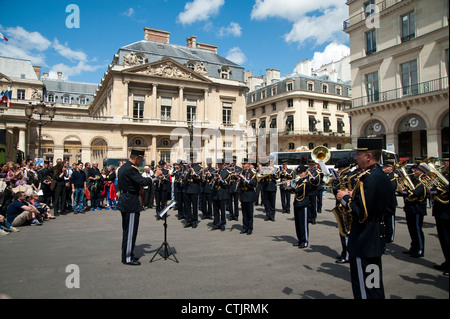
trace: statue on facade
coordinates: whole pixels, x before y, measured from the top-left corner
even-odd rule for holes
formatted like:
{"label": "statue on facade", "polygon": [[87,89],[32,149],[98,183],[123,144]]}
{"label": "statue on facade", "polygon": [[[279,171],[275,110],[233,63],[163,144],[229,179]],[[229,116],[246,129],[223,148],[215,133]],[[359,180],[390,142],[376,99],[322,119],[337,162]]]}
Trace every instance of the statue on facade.
{"label": "statue on facade", "polygon": [[134,52],[131,52],[124,56],[123,66],[135,66],[140,64],[138,58]]}

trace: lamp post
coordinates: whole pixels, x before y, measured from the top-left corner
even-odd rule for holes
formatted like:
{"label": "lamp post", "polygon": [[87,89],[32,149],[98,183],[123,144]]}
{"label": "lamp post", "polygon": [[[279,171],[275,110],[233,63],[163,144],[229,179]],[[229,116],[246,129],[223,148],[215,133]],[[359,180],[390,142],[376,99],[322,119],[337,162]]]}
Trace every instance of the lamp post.
{"label": "lamp post", "polygon": [[[53,103],[49,106],[45,105],[42,100],[36,105],[32,105],[32,102],[29,102],[29,105],[25,108],[25,113],[29,120],[35,122],[38,126],[38,158],[42,158],[41,142],[42,126],[43,126],[52,121],[55,116],[55,112],[56,110]],[[47,114],[49,115],[50,121],[42,121],[42,117]],[[38,120],[34,119],[34,112],[39,116]]]}

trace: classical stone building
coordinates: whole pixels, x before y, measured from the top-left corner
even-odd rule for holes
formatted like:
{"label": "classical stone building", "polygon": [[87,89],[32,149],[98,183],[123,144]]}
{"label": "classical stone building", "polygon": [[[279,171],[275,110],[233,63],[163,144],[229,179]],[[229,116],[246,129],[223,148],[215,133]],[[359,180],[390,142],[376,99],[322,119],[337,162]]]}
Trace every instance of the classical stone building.
{"label": "classical stone building", "polygon": [[29,129],[29,123],[25,114],[25,109],[31,102],[35,103],[42,98],[44,85],[40,78],[40,66],[33,66],[29,60],[18,59],[7,57],[0,57],[0,91],[12,90],[10,107],[3,103],[0,106],[0,129],[5,140],[0,144],[5,144],[5,152],[4,157],[5,161],[17,161],[17,152],[24,155],[28,152],[27,141],[31,141],[37,145],[35,136],[31,136]]}
{"label": "classical stone building", "polygon": [[395,151],[401,158],[411,162],[418,157],[435,157],[448,156],[449,152],[449,106],[448,92],[449,32],[448,21],[449,3],[444,0],[427,1],[423,0],[385,0],[381,1],[349,0],[347,4],[349,8],[349,19],[344,22],[344,31],[349,34],[351,51],[352,102],[346,110],[352,121],[352,136],[354,145],[358,137],[372,135],[384,137],[386,148]]}
{"label": "classical stone building", "polygon": [[[192,152],[200,162],[210,157],[215,161],[217,157],[236,155],[243,158],[245,150],[241,138],[245,130],[245,95],[248,90],[244,82],[244,72],[243,68],[217,54],[217,46],[200,43],[195,36],[188,36],[186,46],[170,44],[170,32],[144,27],[144,40],[119,48],[100,83],[94,87],[90,84],[76,83],[59,80],[41,79],[47,88],[43,97],[47,104],[53,103],[56,108],[56,116],[43,129],[44,159],[67,158],[71,161],[102,161],[106,158],[127,158],[131,148],[145,149],[147,163],[161,159],[172,162],[181,159],[188,160]],[[24,110],[11,109],[7,113],[14,111],[26,124]],[[30,147],[27,155],[33,159],[37,153]],[[27,124],[28,130],[34,130],[33,126]]]}
{"label": "classical stone building", "polygon": [[[265,78],[256,85],[252,84],[255,80],[248,76],[249,86],[255,88],[247,94],[247,126],[255,130],[257,138],[266,137],[266,149],[271,151],[308,150],[320,145],[324,145],[331,149],[339,149],[350,142],[350,125],[348,116],[344,111],[344,105],[350,103],[350,87],[349,83],[330,81],[327,76],[310,76],[294,73],[281,78],[278,70],[268,69]],[[273,140],[273,133],[277,136],[277,140]],[[257,147],[261,144],[256,142]]]}

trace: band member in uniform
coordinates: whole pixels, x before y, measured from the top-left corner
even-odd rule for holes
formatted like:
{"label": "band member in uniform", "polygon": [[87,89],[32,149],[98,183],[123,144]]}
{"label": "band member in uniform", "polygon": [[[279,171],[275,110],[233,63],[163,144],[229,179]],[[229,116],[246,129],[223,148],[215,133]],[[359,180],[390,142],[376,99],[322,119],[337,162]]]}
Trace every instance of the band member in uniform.
{"label": "band member in uniform", "polygon": [[240,190],[240,197],[243,220],[243,229],[240,234],[244,234],[251,235],[253,231],[254,207],[255,202],[256,198],[256,190],[257,182],[256,171],[250,168],[251,164],[249,162],[247,158],[242,160],[243,168],[242,174],[239,175],[238,183]]}
{"label": "band member in uniform", "polygon": [[[336,197],[341,203],[346,212],[352,216],[351,230],[349,236],[348,247],[352,287],[355,299],[385,299],[382,271],[382,262],[381,258],[384,251],[384,225],[382,224],[386,211],[395,210],[395,201],[390,182],[388,178],[378,163],[380,159],[383,146],[383,138],[358,138],[358,142],[356,158],[359,168],[364,171],[358,176],[358,181],[353,191],[339,190]],[[378,282],[365,279],[376,271],[377,276],[372,277]]]}
{"label": "band member in uniform", "polygon": [[211,183],[212,180],[216,171],[212,166],[212,159],[207,157],[206,161],[207,167],[203,171],[202,181],[203,187],[203,191],[202,212],[203,214],[202,219],[212,219],[213,214],[212,195],[213,189]]}
{"label": "band member in uniform", "polygon": [[[449,185],[441,186],[431,188],[430,193],[434,198],[434,202],[432,210],[432,214],[435,218],[437,231],[439,240],[445,260],[442,264],[433,266],[435,269],[443,271],[443,275],[449,276],[449,271],[450,261],[449,257],[450,249],[450,219],[449,212],[450,214],[449,205]],[[443,165],[443,172],[441,173],[446,180],[449,181],[449,158],[442,158],[441,161]]]}
{"label": "band member in uniform", "polygon": [[242,168],[236,165],[237,160],[237,156],[233,156],[232,162],[227,168],[230,175],[230,184],[228,188],[229,196],[228,202],[228,206],[230,213],[229,220],[238,220],[239,212],[239,197],[238,178],[237,176],[242,173]]}
{"label": "band member in uniform", "polygon": [[[345,172],[345,170],[349,168],[350,164],[349,160],[344,158],[339,160],[335,165],[335,167],[338,171],[339,179],[333,179],[332,184],[332,190],[335,197],[336,197],[338,190],[342,188],[346,189],[350,189],[347,185],[348,177],[352,172],[349,171]],[[348,237],[344,237],[339,233],[342,250],[341,254],[336,258],[336,263],[348,263],[349,261],[348,248],[347,250],[348,242]],[[336,200],[336,206],[340,204],[340,201]]]}
{"label": "band member in uniform", "polygon": [[270,154],[269,159],[268,167],[272,167],[273,171],[270,175],[262,179],[264,196],[265,199],[264,204],[265,213],[266,213],[265,221],[272,220],[270,221],[275,221],[276,200],[277,184],[277,180],[279,179],[280,173],[279,169],[273,166],[273,162],[274,158]]}
{"label": "band member in uniform", "polygon": [[203,172],[203,168],[200,164],[195,162],[195,155],[191,152],[191,165],[187,167],[187,171],[185,176],[186,190],[186,201],[185,203],[186,207],[185,211],[186,215],[186,221],[185,228],[189,227],[196,228],[198,224],[198,208],[199,202],[200,186]]}
{"label": "band member in uniform", "polygon": [[170,175],[169,170],[165,168],[166,162],[160,159],[159,165],[154,174],[156,176],[153,180],[155,183],[155,187],[156,209],[156,217],[158,221],[161,218],[159,214],[166,206],[171,185],[169,175]]}
{"label": "band member in uniform", "polygon": [[218,229],[225,230],[226,224],[226,204],[229,196],[227,188],[229,185],[229,179],[230,179],[228,171],[224,168],[225,162],[223,158],[217,160],[218,169],[213,178],[211,182],[213,190],[212,197],[213,203],[214,217],[212,230]]}
{"label": "band member in uniform", "polygon": [[136,150],[132,149],[129,160],[124,164],[121,167],[118,174],[119,176],[119,181],[118,181],[121,192],[119,202],[119,207],[122,217],[122,227],[123,233],[121,258],[123,263],[127,265],[140,265],[140,263],[133,253],[138,230],[140,214],[142,207],[139,198],[142,186],[148,186],[152,184],[152,178],[145,178],[140,174],[139,167],[143,159],[145,152],[141,150]]}
{"label": "band member in uniform", "polygon": [[176,204],[176,209],[178,212],[177,216],[179,220],[183,218],[184,218],[183,205],[184,204],[183,197],[183,191],[182,187],[183,182],[182,179],[183,171],[183,167],[184,167],[181,159],[180,158],[174,166],[174,170],[172,172],[172,180],[174,187],[174,193]]}
{"label": "band member in uniform", "polygon": [[413,173],[411,180],[414,185],[414,189],[403,189],[402,193],[405,203],[404,208],[408,229],[411,239],[410,249],[403,252],[411,257],[424,257],[424,234],[422,230],[423,220],[426,214],[427,196],[427,190],[424,185],[420,182],[419,177],[423,174],[417,163],[412,167]]}
{"label": "band member in uniform", "polygon": [[[257,184],[256,193],[256,205],[264,205],[265,200],[264,196],[263,187],[263,182],[262,184],[261,182]],[[261,171],[262,164],[259,162],[258,161],[256,168],[257,173],[260,173]]]}
{"label": "band member in uniform", "polygon": [[311,190],[308,195],[311,207],[310,212],[310,216],[309,218],[311,223],[314,224],[316,223],[317,213],[318,200],[319,192],[318,188],[323,178],[323,173],[319,170],[315,168],[316,164],[311,158],[308,162],[308,168],[307,173],[311,186]]}
{"label": "band member in uniform", "polygon": [[308,212],[310,208],[309,198],[308,193],[311,189],[311,185],[307,176],[307,167],[301,163],[297,168],[297,173],[299,178],[296,182],[295,188],[293,187],[288,187],[289,191],[293,192],[295,196],[294,199],[294,213],[295,227],[298,241],[293,245],[299,248],[304,248],[308,246],[309,241]]}
{"label": "band member in uniform", "polygon": [[287,189],[290,185],[290,181],[294,179],[294,172],[293,170],[288,168],[287,166],[287,162],[283,162],[283,166],[280,170],[280,192],[282,208],[282,213],[286,213],[289,214],[290,212],[290,206],[291,192]]}
{"label": "band member in uniform", "polygon": [[[386,229],[385,234],[386,243],[390,243],[393,242],[395,234],[395,210],[392,215],[388,216],[385,216],[385,225]],[[384,164],[384,171],[390,180],[391,182],[392,187],[392,191],[395,193],[397,189],[398,185],[397,180],[398,177],[396,173],[395,175],[394,168],[394,163],[390,161],[386,161]],[[397,207],[398,202],[396,196],[394,196],[395,200],[395,204]]]}

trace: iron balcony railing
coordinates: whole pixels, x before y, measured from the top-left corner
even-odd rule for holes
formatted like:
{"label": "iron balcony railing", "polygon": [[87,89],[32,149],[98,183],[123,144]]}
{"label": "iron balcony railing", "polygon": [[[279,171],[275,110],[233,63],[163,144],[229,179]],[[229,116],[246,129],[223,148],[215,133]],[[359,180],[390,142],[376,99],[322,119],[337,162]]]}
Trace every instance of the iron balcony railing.
{"label": "iron balcony railing", "polygon": [[[391,101],[398,99],[407,98],[439,91],[448,89],[448,77],[441,78],[424,82],[409,86],[407,86],[396,89],[380,92],[376,92],[372,94],[358,98],[352,99],[352,104],[350,108],[354,108],[363,107],[367,105]],[[349,105],[346,105],[347,110]]]}
{"label": "iron balcony railing", "polygon": [[[366,20],[366,18],[371,17],[371,16],[376,13],[373,13],[369,15],[369,12],[367,12],[363,11],[351,17],[343,22],[343,30],[345,30],[350,27],[362,21]],[[375,4],[378,10],[378,12],[381,12],[386,9],[400,2],[404,1],[406,0],[382,0]]]}

